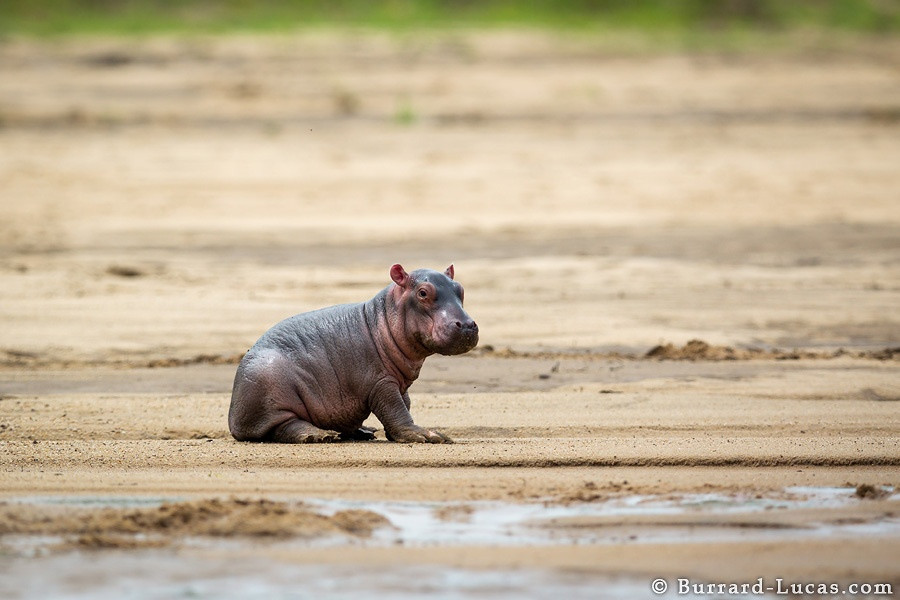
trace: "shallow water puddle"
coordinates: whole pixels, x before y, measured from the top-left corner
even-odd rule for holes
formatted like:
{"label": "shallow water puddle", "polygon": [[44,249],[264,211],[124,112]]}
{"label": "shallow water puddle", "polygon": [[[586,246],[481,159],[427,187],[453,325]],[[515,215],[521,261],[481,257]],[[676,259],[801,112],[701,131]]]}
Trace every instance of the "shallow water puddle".
{"label": "shallow water puddle", "polygon": [[[900,518],[893,506],[900,498],[893,488],[881,488],[881,497],[890,503],[886,510],[858,512],[849,520],[843,511],[874,506],[850,488],[789,488],[773,495],[726,494],[622,495],[589,502],[419,502],[334,500],[260,501],[280,516],[288,506],[333,522],[340,514],[385,516],[391,526],[376,527],[371,535],[324,527],[316,534],[284,538],[241,535],[185,535],[179,530],[162,534],[162,547],[98,552],[71,545],[58,549],[65,535],[21,535],[0,537],[0,597],[12,600],[45,598],[153,600],[167,598],[337,598],[366,593],[389,598],[600,598],[651,597],[648,578],[618,577],[601,573],[509,568],[479,569],[398,563],[377,568],[367,564],[308,564],[291,560],[292,552],[320,548],[349,547],[387,551],[397,546],[417,548],[444,547],[503,548],[630,544],[649,542],[683,544],[725,540],[789,540],[862,535],[900,537]],[[176,498],[104,497],[42,497],[22,497],[5,502],[7,506],[46,507],[62,511],[92,509],[152,510],[167,503],[210,511],[210,505]],[[233,504],[256,507],[257,500]],[[692,598],[671,592],[666,597]]]}
{"label": "shallow water puddle", "polygon": [[[463,503],[316,501],[310,503],[324,513],[362,507],[384,515],[395,527],[377,531],[370,542],[419,546],[452,546],[456,545],[501,546],[638,542],[706,542],[714,539],[791,538],[861,534],[900,535],[900,516],[869,521],[831,522],[814,520],[794,525],[782,519],[763,517],[770,514],[800,509],[824,509],[845,507],[865,501],[855,496],[853,488],[825,488],[793,487],[776,496],[708,494],[689,494],[661,497],[649,495],[620,496],[601,501],[558,504],[550,502],[535,503],[483,502]],[[883,488],[891,501],[900,501],[893,488]]]}
{"label": "shallow water puddle", "polygon": [[[374,528],[373,534],[353,538],[326,530],[286,539],[277,539],[271,543],[308,546],[338,546],[347,544],[371,546],[511,546],[637,542],[705,542],[715,539],[782,538],[799,539],[823,536],[861,534],[900,535],[900,518],[892,515],[867,519],[816,519],[816,513],[804,520],[785,519],[780,516],[797,510],[836,509],[867,503],[855,494],[854,488],[791,487],[778,494],[731,494],[623,495],[590,502],[522,502],[484,501],[462,502],[375,501],[308,499],[302,501],[303,509],[328,517],[347,511],[364,511],[385,517],[391,525]],[[73,497],[35,496],[9,500],[9,504],[68,507],[81,509],[158,507],[163,504],[185,502],[183,498],[77,496]],[[217,535],[211,540],[182,533],[178,540],[181,545],[205,546],[230,543],[249,534],[237,532]],[[880,489],[887,501],[900,501],[900,495],[890,486]],[[20,542],[33,546],[41,541],[24,536]],[[301,506],[286,499],[285,506]]]}
{"label": "shallow water puddle", "polygon": [[[152,551],[135,553],[105,553],[89,556],[79,552],[29,561],[17,560],[5,575],[0,573],[0,594],[7,600],[45,599],[66,600],[164,600],[210,598],[218,600],[281,600],[349,598],[364,595],[379,598],[407,600],[425,597],[441,600],[472,599],[509,600],[558,598],[594,600],[649,597],[650,579],[560,572],[537,569],[465,569],[453,567],[400,565],[389,568],[375,568],[362,565],[298,565],[258,559],[227,561]],[[659,598],[699,598],[693,595],[677,595],[673,592]]]}

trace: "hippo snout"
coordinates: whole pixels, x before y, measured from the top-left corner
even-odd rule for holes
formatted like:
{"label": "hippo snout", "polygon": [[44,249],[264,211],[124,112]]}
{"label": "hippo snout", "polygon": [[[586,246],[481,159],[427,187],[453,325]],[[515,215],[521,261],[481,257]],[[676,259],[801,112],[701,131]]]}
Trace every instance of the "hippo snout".
{"label": "hippo snout", "polygon": [[438,353],[446,355],[453,355],[465,353],[474,348],[478,342],[478,326],[474,320],[467,318],[468,319],[457,320],[453,322],[452,331],[448,338],[448,342],[438,349]]}

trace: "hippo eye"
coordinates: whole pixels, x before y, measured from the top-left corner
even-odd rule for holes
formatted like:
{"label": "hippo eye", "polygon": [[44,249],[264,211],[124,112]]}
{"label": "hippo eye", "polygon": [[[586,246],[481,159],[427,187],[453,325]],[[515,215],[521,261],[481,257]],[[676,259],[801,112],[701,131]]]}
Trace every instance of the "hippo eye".
{"label": "hippo eye", "polygon": [[427,298],[428,294],[426,290],[423,288],[418,291],[418,297],[423,299]]}

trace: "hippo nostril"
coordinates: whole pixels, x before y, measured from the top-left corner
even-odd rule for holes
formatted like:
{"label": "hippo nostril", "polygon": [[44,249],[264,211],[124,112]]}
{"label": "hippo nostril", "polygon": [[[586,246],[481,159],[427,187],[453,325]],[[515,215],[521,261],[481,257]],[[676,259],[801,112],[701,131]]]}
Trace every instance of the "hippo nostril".
{"label": "hippo nostril", "polygon": [[473,320],[469,320],[465,322],[455,321],[454,323],[456,328],[463,331],[468,332],[477,332],[478,328],[477,324]]}

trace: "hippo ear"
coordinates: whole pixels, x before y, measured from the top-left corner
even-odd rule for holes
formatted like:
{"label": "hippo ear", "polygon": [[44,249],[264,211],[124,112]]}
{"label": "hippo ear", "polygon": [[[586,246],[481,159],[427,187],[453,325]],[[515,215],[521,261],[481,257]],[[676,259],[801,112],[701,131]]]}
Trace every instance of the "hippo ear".
{"label": "hippo ear", "polygon": [[409,275],[400,264],[394,264],[390,270],[390,274],[391,278],[397,285],[401,287],[405,287],[409,280]]}
{"label": "hippo ear", "polygon": [[444,272],[445,275],[452,280],[454,279],[454,267],[452,263]]}

